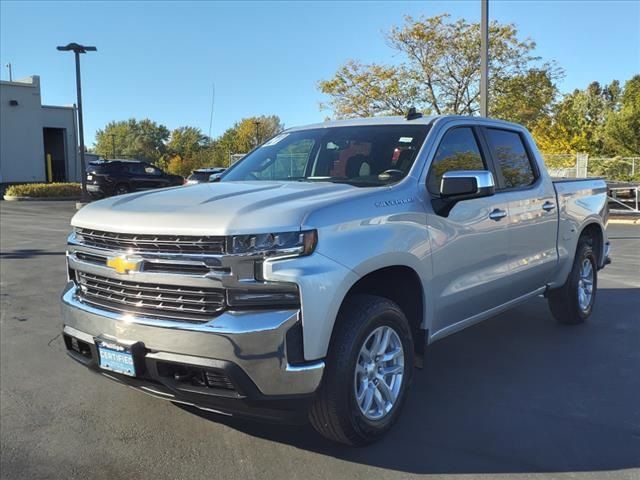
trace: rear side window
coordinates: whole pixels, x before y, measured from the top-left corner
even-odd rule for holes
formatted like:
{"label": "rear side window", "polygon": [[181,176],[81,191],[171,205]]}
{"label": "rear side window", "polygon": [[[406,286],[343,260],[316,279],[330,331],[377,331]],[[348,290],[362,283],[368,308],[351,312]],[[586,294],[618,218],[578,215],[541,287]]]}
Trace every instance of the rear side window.
{"label": "rear side window", "polygon": [[132,174],[139,175],[143,175],[146,173],[145,170],[144,165],[139,163],[130,163],[126,165],[126,171],[127,171]]}
{"label": "rear side window", "polygon": [[451,171],[470,170],[485,170],[486,168],[481,155],[479,147],[472,129],[467,127],[460,127],[449,130],[444,136],[440,144],[432,162],[427,182],[427,186],[429,191],[434,194],[439,194],[441,179],[444,173]]}
{"label": "rear side window", "polygon": [[104,162],[93,162],[89,163],[88,170],[100,174],[114,173],[121,170],[121,164],[118,162]]}
{"label": "rear side window", "polygon": [[502,175],[506,189],[521,188],[531,185],[537,178],[530,159],[521,137],[519,133],[505,130],[488,128],[486,132],[487,139],[491,153]]}

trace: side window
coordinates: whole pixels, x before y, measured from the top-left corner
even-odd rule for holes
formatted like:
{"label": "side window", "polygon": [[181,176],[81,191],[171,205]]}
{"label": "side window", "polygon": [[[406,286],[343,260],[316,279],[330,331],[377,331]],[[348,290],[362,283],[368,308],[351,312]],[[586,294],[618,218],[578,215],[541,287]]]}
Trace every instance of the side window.
{"label": "side window", "polygon": [[159,169],[153,166],[149,165],[148,165],[144,167],[144,172],[148,175],[156,176],[160,176],[162,173]]}
{"label": "side window", "polygon": [[141,175],[145,173],[145,171],[143,165],[138,163],[131,163],[125,166],[127,172],[136,175]]}
{"label": "side window", "polygon": [[467,127],[459,127],[448,131],[444,136],[439,146],[431,165],[427,183],[428,191],[434,194],[439,194],[440,190],[440,184],[443,174],[449,171],[464,170],[485,170],[486,168],[481,155],[479,147],[472,129]]}
{"label": "side window", "polygon": [[500,170],[505,184],[506,189],[525,187],[534,183],[536,176],[528,154],[519,133],[505,130],[487,128],[486,133],[487,139],[492,155]]}

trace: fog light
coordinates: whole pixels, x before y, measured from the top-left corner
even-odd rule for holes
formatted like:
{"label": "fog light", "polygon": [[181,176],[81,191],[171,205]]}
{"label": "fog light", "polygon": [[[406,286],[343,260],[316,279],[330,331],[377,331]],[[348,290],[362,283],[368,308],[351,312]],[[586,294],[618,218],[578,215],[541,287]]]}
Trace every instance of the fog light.
{"label": "fog light", "polygon": [[297,291],[272,291],[232,290],[227,290],[227,302],[229,306],[234,307],[249,306],[247,307],[264,306],[290,306],[299,305],[299,295]]}

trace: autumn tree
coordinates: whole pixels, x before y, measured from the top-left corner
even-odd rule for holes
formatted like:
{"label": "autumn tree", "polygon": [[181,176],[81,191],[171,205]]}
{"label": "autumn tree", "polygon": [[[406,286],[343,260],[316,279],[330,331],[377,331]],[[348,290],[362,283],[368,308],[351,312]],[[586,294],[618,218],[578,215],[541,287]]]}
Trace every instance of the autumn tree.
{"label": "autumn tree", "polygon": [[[410,106],[415,106],[425,113],[473,115],[479,111],[480,49],[480,25],[462,20],[451,21],[449,15],[440,15],[429,18],[405,17],[404,25],[392,27],[386,36],[388,44],[400,58],[398,65],[364,64],[352,59],[340,67],[333,78],[319,82],[320,91],[329,96],[328,106],[337,117],[370,116],[381,114],[404,114]],[[494,21],[489,26],[489,63],[490,107],[491,115],[525,123],[535,120],[548,109],[557,92],[555,83],[563,72],[552,63],[544,63],[532,53],[536,44],[529,39],[521,40],[514,25],[504,25]]]}

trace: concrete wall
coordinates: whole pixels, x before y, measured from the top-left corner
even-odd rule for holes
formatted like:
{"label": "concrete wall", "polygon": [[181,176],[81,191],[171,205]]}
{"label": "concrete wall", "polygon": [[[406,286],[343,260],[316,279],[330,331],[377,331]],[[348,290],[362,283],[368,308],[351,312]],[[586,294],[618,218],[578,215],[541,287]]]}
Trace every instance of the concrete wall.
{"label": "concrete wall", "polygon": [[[6,82],[0,82],[0,183],[38,181],[45,181],[45,171],[39,78],[36,76],[22,81]],[[17,100],[18,106],[9,105],[12,100]]]}
{"label": "concrete wall", "polygon": [[[46,182],[46,171],[44,153],[43,128],[65,128],[66,173],[69,181],[80,181],[79,157],[76,136],[75,113],[73,107],[43,106],[41,102],[40,81],[38,75],[11,82],[0,81],[0,183],[27,182]],[[17,101],[18,105],[12,106],[10,101]]]}

